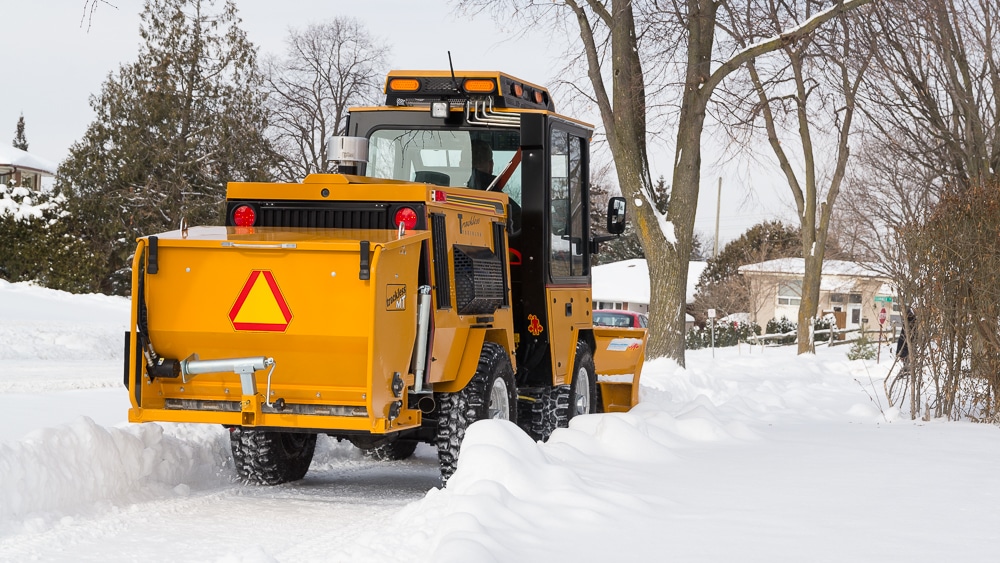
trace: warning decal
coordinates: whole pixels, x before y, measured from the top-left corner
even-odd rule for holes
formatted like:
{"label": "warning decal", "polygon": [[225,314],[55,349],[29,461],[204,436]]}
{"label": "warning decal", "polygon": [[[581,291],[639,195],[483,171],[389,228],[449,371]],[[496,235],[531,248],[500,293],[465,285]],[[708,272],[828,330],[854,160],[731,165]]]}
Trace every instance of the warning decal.
{"label": "warning decal", "polygon": [[292,318],[292,314],[275,280],[273,273],[267,270],[253,270],[228,314],[235,331],[251,331],[284,332]]}

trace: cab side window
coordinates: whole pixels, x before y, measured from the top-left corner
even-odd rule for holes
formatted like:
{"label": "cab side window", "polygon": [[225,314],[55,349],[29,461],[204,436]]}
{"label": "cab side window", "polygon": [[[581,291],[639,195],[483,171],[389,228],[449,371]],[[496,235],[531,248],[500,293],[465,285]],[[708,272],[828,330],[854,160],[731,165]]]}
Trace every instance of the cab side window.
{"label": "cab side window", "polygon": [[585,252],[587,241],[583,239],[586,215],[585,194],[583,176],[583,155],[585,139],[574,135],[564,130],[553,128],[551,132],[550,189],[550,271],[553,278],[588,275]]}

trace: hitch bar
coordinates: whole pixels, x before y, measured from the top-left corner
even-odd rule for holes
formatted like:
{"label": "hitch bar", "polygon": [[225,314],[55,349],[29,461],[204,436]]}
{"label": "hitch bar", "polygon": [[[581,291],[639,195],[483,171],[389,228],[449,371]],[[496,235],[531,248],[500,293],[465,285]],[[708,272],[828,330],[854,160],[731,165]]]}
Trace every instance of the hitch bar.
{"label": "hitch bar", "polygon": [[[224,372],[231,372],[240,376],[242,395],[256,395],[257,389],[254,375],[256,371],[268,368],[273,372],[275,362],[273,358],[261,356],[255,357],[235,358],[208,360],[200,360],[197,354],[193,354],[186,359],[180,362],[180,370],[183,382],[187,383],[193,377],[200,374]],[[270,387],[270,371],[268,377],[268,387]]]}

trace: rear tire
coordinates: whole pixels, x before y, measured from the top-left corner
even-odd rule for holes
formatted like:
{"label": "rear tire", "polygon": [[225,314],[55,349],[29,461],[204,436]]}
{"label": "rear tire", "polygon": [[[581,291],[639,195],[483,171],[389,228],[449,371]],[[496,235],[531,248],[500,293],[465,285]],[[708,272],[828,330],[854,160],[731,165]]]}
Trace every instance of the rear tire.
{"label": "rear tire", "polygon": [[556,428],[564,428],[568,426],[570,398],[570,386],[562,385],[543,390],[541,394],[531,405],[531,411],[530,429],[525,428],[534,440],[547,441]]}
{"label": "rear tire", "polygon": [[240,481],[245,484],[260,485],[276,485],[301,479],[305,476],[313,457],[317,438],[316,434],[253,430],[237,427],[230,430],[230,442],[234,463]]}
{"label": "rear tire", "polygon": [[436,442],[442,479],[445,484],[456,469],[461,445],[468,427],[477,420],[490,419],[508,420],[516,424],[517,412],[517,391],[512,367],[507,353],[502,346],[491,342],[484,342],[476,373],[465,388],[456,393],[438,393],[437,400],[439,415]]}

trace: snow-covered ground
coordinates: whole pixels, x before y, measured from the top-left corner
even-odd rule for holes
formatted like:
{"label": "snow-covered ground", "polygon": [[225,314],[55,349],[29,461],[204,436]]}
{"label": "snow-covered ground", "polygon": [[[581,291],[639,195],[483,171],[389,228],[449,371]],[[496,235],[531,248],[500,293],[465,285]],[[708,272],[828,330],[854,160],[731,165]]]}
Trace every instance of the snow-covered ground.
{"label": "snow-covered ground", "polygon": [[350,445],[322,438],[309,474],[303,481],[269,489],[234,484],[225,430],[210,426],[158,424],[130,425],[125,421],[128,403],[121,381],[122,335],[128,323],[128,301],[106,296],[78,296],[0,281],[0,561],[418,561],[471,562],[514,561],[994,561],[999,499],[1000,433],[996,427],[962,422],[916,421],[886,405],[881,383],[891,362],[849,362],[845,347],[821,348],[815,357],[795,357],[793,348],[729,348],[689,352],[687,370],[663,360],[646,363],[640,405],[629,413],[579,417],[545,444],[533,443],[513,425],[492,421],[476,423],[467,435],[458,470],[446,488],[438,489],[435,450],[424,446],[407,462],[380,463],[368,460]]}

